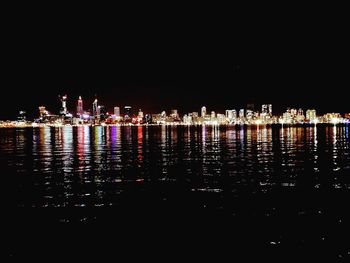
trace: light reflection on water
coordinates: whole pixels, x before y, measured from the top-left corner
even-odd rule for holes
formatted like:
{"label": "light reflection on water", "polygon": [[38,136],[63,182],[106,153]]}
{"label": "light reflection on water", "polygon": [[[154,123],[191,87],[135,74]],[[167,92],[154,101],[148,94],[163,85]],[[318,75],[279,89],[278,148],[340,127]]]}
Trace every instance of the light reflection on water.
{"label": "light reflection on water", "polygon": [[45,205],[68,205],[72,203],[82,205],[92,203],[96,205],[104,205],[110,197],[121,192],[131,183],[137,183],[140,187],[147,182],[167,181],[169,182],[181,180],[187,183],[191,189],[201,191],[222,191],[226,189],[233,191],[238,187],[252,187],[257,191],[267,191],[274,186],[296,186],[308,183],[315,187],[325,184],[338,188],[349,189],[349,183],[346,176],[350,171],[350,162],[348,126],[268,127],[262,125],[257,127],[191,126],[180,127],[164,126],[157,127],[149,126],[121,127],[85,126],[75,127],[67,126],[59,128],[9,129],[1,130],[0,145],[0,157],[2,163],[18,172],[27,174],[33,178],[32,183],[38,190],[35,197],[28,201],[38,205],[44,204],[41,199],[45,197]]}

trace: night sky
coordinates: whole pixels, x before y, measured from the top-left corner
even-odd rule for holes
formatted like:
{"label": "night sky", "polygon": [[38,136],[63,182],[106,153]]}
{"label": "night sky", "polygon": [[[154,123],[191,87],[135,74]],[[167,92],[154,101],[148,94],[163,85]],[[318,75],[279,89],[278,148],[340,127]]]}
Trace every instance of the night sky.
{"label": "night sky", "polygon": [[193,11],[182,13],[172,10],[150,13],[132,9],[127,12],[120,10],[108,14],[74,11],[67,15],[59,12],[36,16],[22,11],[6,21],[3,37],[6,45],[3,49],[5,66],[2,84],[2,97],[5,105],[0,112],[0,119],[14,118],[19,110],[27,110],[29,117],[35,117],[39,105],[45,105],[49,111],[56,112],[59,108],[58,94],[68,94],[69,108],[73,112],[78,95],[83,95],[85,109],[91,109],[91,104],[95,96],[111,111],[116,106],[132,105],[134,109],[142,108],[144,112],[156,112],[178,108],[181,114],[190,111],[199,111],[201,106],[206,105],[209,110],[223,111],[228,108],[242,108],[248,103],[255,103],[260,110],[260,103],[272,103],[278,112],[288,107],[315,107],[321,112],[331,111],[350,112],[346,90],[349,86],[348,71],[349,43],[343,17],[323,18],[322,22],[306,13],[302,18],[296,15],[260,16],[254,20],[251,16],[243,18],[227,14]]}

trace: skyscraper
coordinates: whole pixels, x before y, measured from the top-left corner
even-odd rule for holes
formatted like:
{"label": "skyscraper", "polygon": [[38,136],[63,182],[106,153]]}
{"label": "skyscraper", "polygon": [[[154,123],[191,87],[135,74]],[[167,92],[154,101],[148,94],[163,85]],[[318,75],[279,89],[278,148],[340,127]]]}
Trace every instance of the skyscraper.
{"label": "skyscraper", "polygon": [[264,117],[265,114],[265,116],[267,115],[272,116],[272,104],[263,104],[262,107],[261,113]]}
{"label": "skyscraper", "polygon": [[315,109],[308,109],[306,112],[306,120],[310,122],[315,122],[317,120],[316,111]]}
{"label": "skyscraper", "polygon": [[245,114],[244,109],[240,109],[239,112],[239,116],[240,120],[243,120],[245,116]]}
{"label": "skyscraper", "polygon": [[234,108],[232,111],[232,117],[233,121],[236,121],[237,117],[237,112]]}
{"label": "skyscraper", "polygon": [[272,104],[268,104],[268,113],[271,117],[272,115]]}
{"label": "skyscraper", "polygon": [[179,119],[179,115],[177,109],[172,109],[170,115],[170,117],[174,120],[178,120]]}
{"label": "skyscraper", "polygon": [[124,116],[130,117],[131,115],[131,111],[132,107],[130,106],[125,106],[124,109]]}
{"label": "skyscraper", "polygon": [[206,108],[204,105],[201,109],[201,116],[203,119],[206,115]]}
{"label": "skyscraper", "polygon": [[124,118],[126,119],[130,119],[131,117],[131,113],[132,115],[131,110],[132,112],[132,107],[130,106],[124,106]]}
{"label": "skyscraper", "polygon": [[114,108],[114,113],[115,117],[120,117],[120,107],[116,106]]}
{"label": "skyscraper", "polygon": [[40,105],[39,110],[40,117],[43,117],[47,115],[48,113],[48,111],[47,111],[45,106],[41,106]]}
{"label": "skyscraper", "polygon": [[80,95],[77,103],[77,114],[80,118],[84,113],[83,106],[83,101]]}
{"label": "skyscraper", "polygon": [[97,117],[98,113],[98,102],[96,98],[93,103],[93,117]]}
{"label": "skyscraper", "polygon": [[66,115],[68,113],[66,104],[67,100],[67,95],[63,95],[65,96],[59,96],[60,99],[62,104],[60,114],[62,115]]}
{"label": "skyscraper", "polygon": [[25,122],[26,120],[26,112],[24,111],[19,111],[19,114],[17,120],[20,122]]}

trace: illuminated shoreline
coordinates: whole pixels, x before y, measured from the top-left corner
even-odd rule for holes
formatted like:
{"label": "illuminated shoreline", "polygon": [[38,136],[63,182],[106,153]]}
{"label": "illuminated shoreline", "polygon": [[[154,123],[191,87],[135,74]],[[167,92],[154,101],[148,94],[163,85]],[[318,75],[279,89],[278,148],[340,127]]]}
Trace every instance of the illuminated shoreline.
{"label": "illuminated shoreline", "polygon": [[254,123],[245,123],[227,124],[223,123],[219,124],[215,123],[196,123],[192,124],[182,123],[163,123],[155,124],[157,123],[151,124],[131,124],[133,123],[127,124],[80,124],[76,125],[66,124],[35,124],[37,123],[29,124],[0,124],[0,128],[36,128],[53,127],[53,128],[68,127],[113,127],[117,126],[122,127],[127,127],[150,126],[218,126],[241,127],[269,127],[273,126],[288,127],[314,127],[319,125],[334,126],[347,126],[350,124],[349,120],[345,122],[341,122],[333,123],[328,122],[308,123],[265,123],[267,124],[261,123],[258,124]]}

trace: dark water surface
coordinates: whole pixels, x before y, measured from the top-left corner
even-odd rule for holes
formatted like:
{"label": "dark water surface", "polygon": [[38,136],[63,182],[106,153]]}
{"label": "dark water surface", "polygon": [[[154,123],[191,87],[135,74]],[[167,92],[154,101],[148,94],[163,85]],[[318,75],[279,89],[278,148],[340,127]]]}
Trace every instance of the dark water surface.
{"label": "dark water surface", "polygon": [[[203,255],[217,244],[224,251],[234,257],[238,252],[248,257],[252,254],[294,256],[298,259],[329,257],[333,260],[343,260],[349,255],[350,165],[349,126],[327,126],[319,125],[315,127],[242,127],[216,126],[166,127],[150,126],[128,127],[77,127],[18,129],[0,129],[0,161],[5,193],[5,216],[8,228],[12,230],[10,245],[6,252],[12,256],[29,254],[35,257],[40,250],[27,247],[37,232],[48,232],[40,235],[41,244],[53,239],[49,232],[61,229],[83,228],[86,236],[89,231],[111,233],[115,242],[127,239],[131,247],[145,246],[153,234],[161,240],[181,239],[180,243],[165,245],[154,249],[176,254],[180,251],[195,251],[193,243],[202,241],[197,255]],[[54,253],[58,246],[45,245],[45,250]],[[61,251],[74,251],[74,245]],[[154,234],[161,229],[163,234]],[[95,244],[96,239],[92,239],[90,244]]]}

